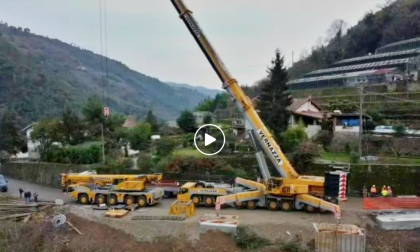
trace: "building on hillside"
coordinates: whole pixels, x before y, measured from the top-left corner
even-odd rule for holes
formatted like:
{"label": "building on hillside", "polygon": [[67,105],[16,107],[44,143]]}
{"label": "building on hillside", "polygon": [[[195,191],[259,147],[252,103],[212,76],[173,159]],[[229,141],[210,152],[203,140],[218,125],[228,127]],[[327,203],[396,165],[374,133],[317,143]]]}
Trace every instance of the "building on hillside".
{"label": "building on hillside", "polygon": [[313,101],[312,102],[311,96],[307,98],[294,98],[292,103],[288,109],[291,113],[289,120],[289,125],[292,127],[296,127],[301,120],[305,126],[305,131],[310,139],[311,138],[318,134],[321,129],[321,123],[326,113],[322,108]]}
{"label": "building on hillside", "polygon": [[416,38],[387,45],[377,49],[375,54],[371,54],[364,56],[346,59],[336,62],[329,68],[316,70],[309,73],[305,74],[300,78],[294,80],[290,80],[288,84],[291,90],[314,89],[348,87],[353,87],[360,84],[369,85],[386,85],[392,90],[397,88],[396,85],[406,82],[417,83],[417,85],[412,85],[407,88],[414,90],[420,89],[418,82],[419,81],[420,59],[420,38]]}
{"label": "building on hillside", "polygon": [[204,124],[204,119],[208,116],[212,117],[211,118],[212,123],[213,122],[215,121],[215,117],[213,113],[209,111],[194,111],[193,114],[195,118],[196,122],[197,125],[199,126],[203,124]]}
{"label": "building on hillside", "polygon": [[123,125],[123,127],[129,128],[133,128],[138,125],[137,124],[137,123],[135,118],[131,116],[127,116],[125,121]]}
{"label": "building on hillside", "polygon": [[33,122],[22,129],[21,132],[26,136],[27,146],[28,151],[25,153],[20,152],[16,154],[16,156],[11,158],[15,158],[19,160],[35,160],[39,159],[39,153],[37,149],[39,143],[32,141],[31,137],[34,127],[37,123]]}
{"label": "building on hillside", "polygon": [[[333,121],[333,129],[334,133],[346,132],[351,133],[359,133],[360,125],[360,119],[359,121],[360,116],[359,113],[334,113],[330,115]],[[363,114],[363,121],[372,120],[372,117],[366,114]]]}

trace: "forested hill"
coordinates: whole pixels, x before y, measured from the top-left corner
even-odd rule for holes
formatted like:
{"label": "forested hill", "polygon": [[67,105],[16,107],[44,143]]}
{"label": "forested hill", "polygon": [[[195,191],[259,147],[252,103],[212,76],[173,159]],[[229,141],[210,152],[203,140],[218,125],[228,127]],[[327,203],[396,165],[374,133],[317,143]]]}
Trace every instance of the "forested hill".
{"label": "forested hill", "polygon": [[380,10],[375,13],[371,12],[367,13],[361,21],[356,25],[347,29],[345,23],[340,20],[335,20],[328,31],[327,38],[327,43],[320,43],[312,48],[310,52],[294,64],[289,70],[289,75],[291,79],[297,78],[304,74],[314,70],[328,67],[334,62],[342,59],[366,55],[369,53],[375,53],[375,49],[387,44],[416,37],[420,37],[420,0],[399,0],[395,1],[390,1]]}
{"label": "forested hill", "polygon": [[[26,28],[17,28],[1,22],[0,27],[0,111],[7,109],[15,111],[26,123],[37,120],[46,116],[57,115],[67,106],[73,107],[75,111],[79,111],[82,104],[91,94],[97,94],[103,97],[102,72],[101,57],[93,52],[53,39],[33,34]],[[160,119],[174,119],[182,109],[192,109],[201,101],[207,97],[195,90],[184,88],[174,88],[156,79],[130,69],[120,62],[109,59],[108,63],[109,75],[109,89],[105,89],[105,101],[109,92],[109,105],[113,111],[142,118],[150,108]]]}

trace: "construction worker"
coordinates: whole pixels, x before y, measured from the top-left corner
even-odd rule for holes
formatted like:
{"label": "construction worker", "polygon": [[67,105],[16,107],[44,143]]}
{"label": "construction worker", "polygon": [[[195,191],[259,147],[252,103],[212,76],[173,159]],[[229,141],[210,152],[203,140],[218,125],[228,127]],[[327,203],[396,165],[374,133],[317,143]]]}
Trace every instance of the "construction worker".
{"label": "construction worker", "polygon": [[36,192],[33,194],[34,202],[38,202],[38,194]]}
{"label": "construction worker", "polygon": [[381,190],[381,192],[384,190],[386,190],[386,186],[384,184]]}
{"label": "construction worker", "polygon": [[24,192],[25,191],[21,188],[19,188],[19,194],[21,199],[22,197],[22,196]]}
{"label": "construction worker", "polygon": [[393,197],[393,192],[390,186],[387,187],[388,195],[389,197]]}
{"label": "construction worker", "polygon": [[384,186],[382,191],[381,192],[382,196],[384,197],[388,197],[388,192],[386,187]]}
{"label": "construction worker", "polygon": [[370,196],[372,197],[376,197],[377,191],[376,187],[374,186],[376,185],[373,185],[370,190]]}

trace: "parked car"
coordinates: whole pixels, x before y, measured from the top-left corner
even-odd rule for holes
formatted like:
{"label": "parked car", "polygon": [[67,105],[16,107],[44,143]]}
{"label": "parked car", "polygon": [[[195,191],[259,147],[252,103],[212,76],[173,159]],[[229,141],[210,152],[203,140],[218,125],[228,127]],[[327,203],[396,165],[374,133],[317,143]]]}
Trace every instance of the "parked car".
{"label": "parked car", "polygon": [[0,192],[7,192],[8,190],[7,181],[3,175],[0,175]]}

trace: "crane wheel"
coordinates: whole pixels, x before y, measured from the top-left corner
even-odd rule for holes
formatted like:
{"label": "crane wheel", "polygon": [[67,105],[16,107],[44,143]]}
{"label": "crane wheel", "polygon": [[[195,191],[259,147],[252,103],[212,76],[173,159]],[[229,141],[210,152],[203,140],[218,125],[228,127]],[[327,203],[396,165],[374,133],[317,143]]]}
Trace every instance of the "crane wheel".
{"label": "crane wheel", "polygon": [[196,186],[196,188],[204,188],[205,186],[205,185],[201,183],[197,183]]}
{"label": "crane wheel", "polygon": [[214,205],[214,198],[209,196],[205,197],[204,200],[205,206],[209,207]]}
{"label": "crane wheel", "polygon": [[199,196],[195,195],[191,197],[192,202],[196,205],[199,205],[201,202],[201,198]]}
{"label": "crane wheel", "polygon": [[277,200],[272,200],[268,202],[267,206],[269,210],[273,211],[277,211],[279,208],[279,204]]}
{"label": "crane wheel", "polygon": [[105,204],[106,202],[106,197],[102,195],[98,195],[97,197],[96,195],[95,203],[98,204]]}
{"label": "crane wheel", "polygon": [[237,209],[241,209],[245,207],[245,204],[244,203],[240,201],[236,201],[235,203],[234,201],[234,204]]}
{"label": "crane wheel", "polygon": [[257,205],[255,201],[249,200],[251,201],[247,201],[247,209],[254,210],[255,209]]}
{"label": "crane wheel", "polygon": [[89,198],[87,194],[80,194],[78,197],[78,202],[82,204],[88,204],[89,202]]}
{"label": "crane wheel", "polygon": [[139,207],[143,207],[147,206],[147,200],[145,196],[140,196],[139,198],[138,196],[137,202]]}
{"label": "crane wheel", "polygon": [[280,204],[281,210],[287,212],[291,211],[293,209],[292,202],[288,201],[282,201]]}
{"label": "crane wheel", "polygon": [[306,212],[311,213],[315,213],[317,209],[316,207],[309,205],[305,205],[305,208]]}
{"label": "crane wheel", "polygon": [[129,206],[135,203],[135,200],[133,196],[126,196],[125,199],[125,205],[128,206]]}
{"label": "crane wheel", "polygon": [[118,201],[117,202],[117,197],[115,195],[111,195],[110,197],[109,195],[108,204],[109,205],[116,205]]}

